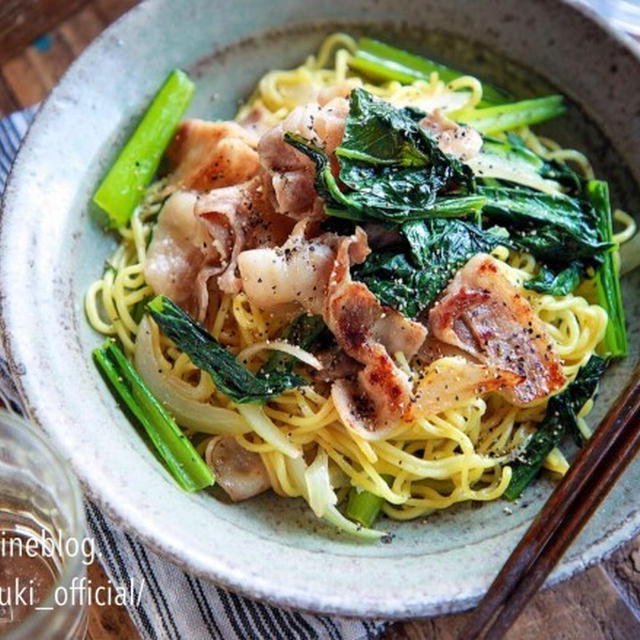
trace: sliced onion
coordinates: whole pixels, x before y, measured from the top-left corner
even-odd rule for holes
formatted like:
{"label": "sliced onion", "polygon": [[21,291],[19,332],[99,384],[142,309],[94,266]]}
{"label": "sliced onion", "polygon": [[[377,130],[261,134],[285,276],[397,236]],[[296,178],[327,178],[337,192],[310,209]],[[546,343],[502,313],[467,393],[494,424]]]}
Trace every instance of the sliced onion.
{"label": "sliced onion", "polygon": [[237,359],[240,362],[245,362],[258,352],[264,350],[275,350],[287,353],[293,356],[299,360],[318,370],[322,369],[323,367],[319,360],[312,354],[298,346],[289,343],[284,341],[277,340],[275,341],[265,341],[249,345],[238,354]]}
{"label": "sliced onion", "polygon": [[337,504],[337,497],[331,485],[330,481],[328,459],[327,453],[322,449],[318,449],[315,460],[306,470],[304,476],[306,487],[307,502],[317,517],[322,518],[330,506]]}
{"label": "sliced onion", "polygon": [[378,541],[386,532],[365,528],[347,518],[336,508],[337,498],[330,482],[330,471],[328,467],[328,458],[326,452],[320,449],[313,463],[308,467],[303,458],[293,459],[288,457],[285,461],[290,481],[298,490],[317,516],[322,518],[337,528],[356,538],[369,542]]}
{"label": "sliced onion", "polygon": [[481,153],[463,162],[470,167],[474,174],[486,178],[495,178],[512,182],[538,190],[542,192],[551,194],[561,192],[561,185],[556,181],[544,178],[534,171],[528,162],[512,157],[508,159],[491,153]]}
{"label": "sliced onion", "polygon": [[175,376],[161,372],[154,350],[151,327],[146,316],[141,322],[137,336],[134,357],[135,368],[158,401],[165,406],[181,426],[196,431],[216,435],[225,434],[238,435],[250,432],[252,428],[243,417],[234,411],[195,400],[190,395],[190,385]]}

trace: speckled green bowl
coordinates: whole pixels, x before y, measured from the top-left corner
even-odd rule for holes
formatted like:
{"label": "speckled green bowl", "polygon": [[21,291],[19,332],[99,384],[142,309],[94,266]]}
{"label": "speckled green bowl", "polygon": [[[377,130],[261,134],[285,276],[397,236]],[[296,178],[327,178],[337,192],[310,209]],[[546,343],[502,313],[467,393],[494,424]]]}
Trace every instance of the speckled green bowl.
{"label": "speckled green bowl", "polygon": [[[569,114],[548,127],[561,142],[586,150],[594,160],[598,174],[611,180],[615,203],[639,212],[638,189],[632,177],[640,172],[640,62],[630,43],[568,4],[542,0],[425,0],[281,1],[157,0],[143,3],[102,35],[73,66],[41,110],[21,150],[7,191],[0,233],[0,269],[1,313],[10,360],[29,410],[66,456],[91,496],[122,526],[187,570],[256,597],[310,610],[364,616],[421,616],[460,610],[477,601],[552,488],[548,481],[538,481],[508,516],[504,504],[466,505],[414,522],[392,525],[396,537],[391,544],[362,545],[336,534],[313,518],[302,503],[265,496],[243,505],[227,505],[204,493],[189,495],[181,492],[119,410],[90,361],[90,350],[100,339],[89,329],[82,310],[82,295],[113,248],[113,240],[95,227],[86,211],[91,192],[146,103],[172,67],[189,69],[199,87],[189,113],[209,118],[228,117],[265,69],[292,66],[317,46],[323,35],[337,29],[370,34],[425,52],[506,85],[521,96],[557,88],[574,102]],[[552,582],[570,576],[632,536],[640,526],[640,463],[634,463],[552,576]],[[598,421],[640,357],[639,276],[637,272],[623,281],[630,332],[630,356],[607,373],[592,421]]]}

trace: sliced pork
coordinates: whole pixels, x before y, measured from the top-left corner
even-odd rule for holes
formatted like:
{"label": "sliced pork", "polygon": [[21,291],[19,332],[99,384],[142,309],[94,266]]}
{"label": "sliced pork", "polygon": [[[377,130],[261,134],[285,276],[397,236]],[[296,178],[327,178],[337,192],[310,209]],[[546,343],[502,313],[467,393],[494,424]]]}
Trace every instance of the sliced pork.
{"label": "sliced pork", "polygon": [[256,149],[257,143],[257,136],[234,122],[213,122],[196,119],[189,119],[181,122],[166,152],[167,167],[170,173],[168,180],[169,184],[177,188],[203,192],[248,181],[258,173],[260,165]]}
{"label": "sliced pork", "polygon": [[457,273],[429,313],[428,323],[433,336],[442,342],[462,350],[476,361],[489,367],[495,372],[510,371],[520,382],[500,391],[514,404],[523,406],[544,398],[561,387],[565,381],[561,365],[542,323],[534,314],[529,303],[504,276],[497,260],[486,254],[479,254],[472,258]]}
{"label": "sliced pork", "polygon": [[278,246],[286,240],[295,224],[292,220],[273,211],[258,177],[246,183],[212,190],[205,194],[198,195],[192,192],[178,191],[169,197],[161,210],[148,251],[144,269],[145,278],[157,294],[164,294],[190,313],[199,321],[203,321],[207,311],[210,287],[214,286],[225,292],[236,293],[241,290],[241,281],[236,272],[236,258],[243,249],[259,246]]}
{"label": "sliced pork", "polygon": [[265,491],[271,487],[269,477],[266,469],[259,454],[245,450],[232,436],[222,436],[215,439],[205,452],[206,461],[214,473],[216,484],[222,487],[232,500],[236,502],[248,499]]}
{"label": "sliced pork", "polygon": [[259,246],[267,247],[281,245],[289,235],[293,227],[293,221],[274,212],[269,201],[265,196],[262,181],[258,177],[244,184],[213,190],[198,198],[195,208],[195,213],[204,223],[209,232],[211,240],[220,256],[219,268],[217,281],[220,290],[230,293],[238,293],[242,288],[242,282],[237,272],[237,260],[241,251]]}
{"label": "sliced pork", "polygon": [[345,381],[339,381],[334,384],[332,394],[339,414],[344,422],[367,438],[377,438],[400,421],[409,409],[411,396],[411,380],[395,363],[392,356],[399,351],[410,360],[421,346],[426,336],[426,328],[422,325],[407,319],[398,312],[382,305],[363,283],[352,281],[350,274],[351,255],[364,259],[363,243],[366,247],[366,236],[359,229],[355,235],[341,240],[330,278],[324,315],[325,321],[338,343],[349,356],[365,366],[357,375],[358,385]]}
{"label": "sliced pork", "polygon": [[164,294],[181,306],[197,315],[203,300],[207,299],[207,273],[216,270],[219,259],[219,255],[212,243],[206,227],[194,214],[197,197],[193,192],[177,191],[168,198],[159,215],[148,250],[144,268],[145,279],[151,286],[156,294]]}
{"label": "sliced pork", "polygon": [[265,133],[258,144],[258,150],[261,164],[266,174],[266,184],[277,212],[298,219],[317,219],[323,217],[323,204],[314,187],[315,167],[309,158],[284,141],[285,132],[300,135],[330,155],[340,143],[344,130],[344,126],[349,107],[346,99],[338,97],[331,100],[323,106],[314,103],[295,108],[282,122]]}
{"label": "sliced pork", "polygon": [[326,382],[333,382],[338,379],[355,377],[361,368],[360,363],[349,356],[336,344],[315,353],[314,354],[323,367],[318,370],[311,369],[310,373],[313,379]]}
{"label": "sliced pork", "polygon": [[394,363],[393,355],[400,351],[408,360],[416,354],[426,336],[426,327],[406,318],[391,308],[383,307],[365,285],[351,280],[350,265],[364,261],[369,252],[365,233],[359,227],[351,237],[327,234],[311,240],[305,239],[302,226],[280,249],[258,249],[241,253],[238,262],[243,289],[251,301],[265,308],[297,301],[310,313],[321,313],[337,344],[348,357],[359,364],[357,383],[339,380],[334,383],[332,393],[337,408],[344,422],[367,437],[381,437],[383,431],[400,421],[408,407],[411,394],[411,383],[408,376]]}
{"label": "sliced pork", "polygon": [[436,109],[420,121],[420,126],[434,134],[441,151],[464,162],[476,156],[479,152],[483,143],[481,135],[475,130],[468,126],[458,124],[443,114],[440,110]]}
{"label": "sliced pork", "polygon": [[322,313],[325,298],[329,280],[335,257],[335,237],[330,233],[309,241],[304,236],[306,224],[301,221],[286,242],[279,248],[259,248],[239,253],[238,264],[242,288],[252,302],[265,310],[294,302],[298,303],[311,313]]}

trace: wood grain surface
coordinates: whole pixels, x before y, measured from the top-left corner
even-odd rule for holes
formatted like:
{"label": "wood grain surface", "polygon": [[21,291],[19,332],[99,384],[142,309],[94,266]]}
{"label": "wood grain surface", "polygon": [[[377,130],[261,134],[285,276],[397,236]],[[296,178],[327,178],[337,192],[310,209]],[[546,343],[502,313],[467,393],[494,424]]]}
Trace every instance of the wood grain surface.
{"label": "wood grain surface", "polygon": [[[110,23],[135,4],[138,0],[0,0],[0,116],[42,100],[73,59]],[[537,640],[541,638],[561,638],[569,640],[637,640],[640,636],[640,537],[617,551],[611,558],[558,586],[536,595],[507,636],[508,640]],[[391,625],[383,637],[387,640],[406,638],[413,640],[453,640],[457,638],[467,616],[463,614],[430,619],[402,622]],[[89,639],[94,640],[127,640],[139,637],[125,609],[114,605],[109,607],[91,607],[89,614]],[[100,564],[89,566],[89,576],[94,586],[108,583]]]}

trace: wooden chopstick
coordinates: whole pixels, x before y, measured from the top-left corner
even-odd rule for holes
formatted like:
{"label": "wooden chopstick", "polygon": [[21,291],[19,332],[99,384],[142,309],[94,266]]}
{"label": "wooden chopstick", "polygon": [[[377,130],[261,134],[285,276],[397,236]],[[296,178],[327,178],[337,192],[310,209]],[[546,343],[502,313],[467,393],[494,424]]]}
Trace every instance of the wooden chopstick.
{"label": "wooden chopstick", "polygon": [[586,446],[582,449],[566,475],[557,487],[490,587],[486,595],[471,616],[460,637],[470,640],[484,638],[498,639],[502,637],[543,582],[623,471],[640,447],[640,367],[634,375],[631,383],[615,402]]}
{"label": "wooden chopstick", "polygon": [[[640,429],[632,428],[625,431],[626,437],[621,437],[610,452],[610,457],[616,464],[605,465],[602,475],[587,483],[575,502],[580,505],[580,509],[570,513],[555,536],[551,538],[544,550],[529,568],[526,576],[520,581],[516,590],[512,592],[507,606],[499,612],[491,627],[491,637],[499,638],[503,637],[526,605],[542,585],[549,574],[614,484],[624,468],[629,464],[640,446]],[[636,426],[640,421],[640,410],[635,415]],[[593,472],[598,473],[601,467],[597,467]]]}

